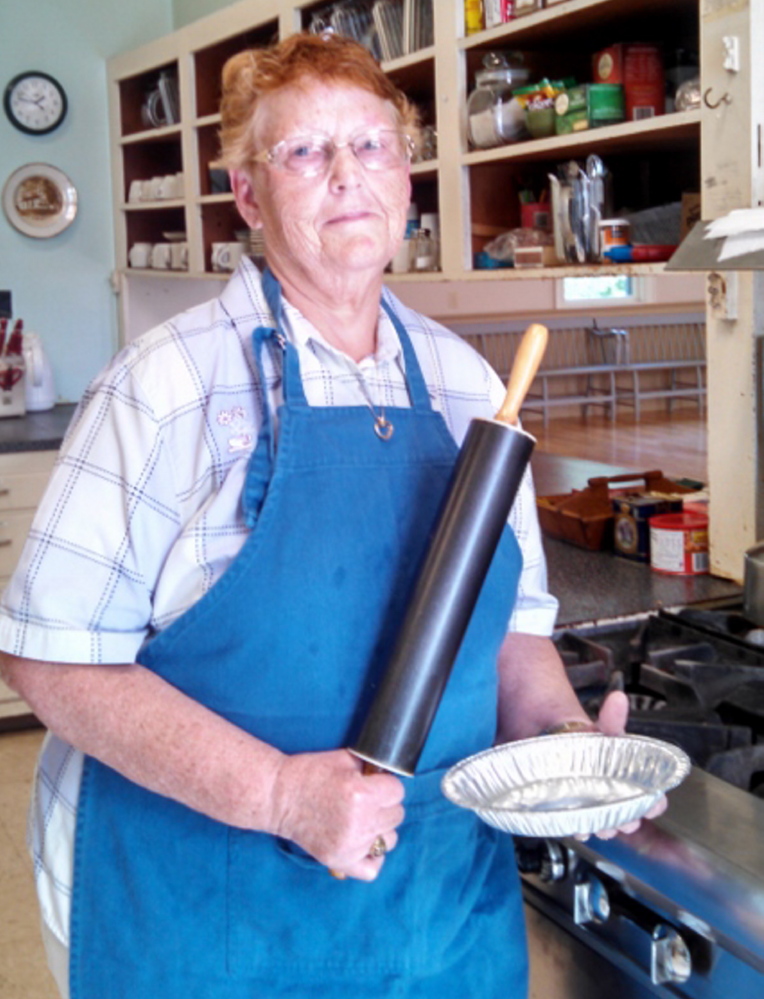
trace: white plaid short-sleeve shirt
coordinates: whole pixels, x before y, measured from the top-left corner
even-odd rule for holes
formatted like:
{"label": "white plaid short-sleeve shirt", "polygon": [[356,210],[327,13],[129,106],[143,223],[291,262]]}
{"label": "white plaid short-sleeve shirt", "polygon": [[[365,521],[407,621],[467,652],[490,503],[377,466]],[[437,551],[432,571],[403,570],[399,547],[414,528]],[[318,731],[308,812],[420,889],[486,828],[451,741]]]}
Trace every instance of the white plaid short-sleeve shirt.
{"label": "white plaid short-sleeve shirt", "polygon": [[[281,398],[280,357],[265,356],[265,387],[259,384],[250,336],[257,325],[273,325],[255,266],[245,258],[219,298],[183,313],[139,338],[121,352],[89,388],[72,421],[16,571],[0,602],[0,648],[15,655],[54,662],[114,664],[132,662],[147,636],[168,626],[213,586],[237,554],[247,535],[239,504],[249,456],[257,439],[265,397],[273,413]],[[30,836],[43,918],[64,944],[68,942],[74,834],[82,755],[53,735],[47,735],[38,765],[31,813]],[[310,405],[409,406],[399,339],[387,314],[380,308],[377,353],[357,364],[330,346],[297,311],[285,303],[286,334],[297,348],[306,395]],[[492,417],[503,401],[504,387],[482,358],[452,332],[408,309],[386,289],[384,296],[409,333],[434,405],[459,443],[473,417]],[[558,604],[549,594],[530,472],[524,478],[510,518],[523,553],[523,569],[509,629],[543,635],[551,634]]]}

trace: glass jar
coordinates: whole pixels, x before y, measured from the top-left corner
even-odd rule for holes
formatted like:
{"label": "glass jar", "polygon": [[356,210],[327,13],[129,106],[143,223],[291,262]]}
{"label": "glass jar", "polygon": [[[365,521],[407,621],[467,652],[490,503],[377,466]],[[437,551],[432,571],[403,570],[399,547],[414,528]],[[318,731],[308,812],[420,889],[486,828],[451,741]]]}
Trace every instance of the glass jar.
{"label": "glass jar", "polygon": [[409,270],[415,272],[436,270],[438,266],[438,242],[429,229],[420,228],[415,230],[409,242],[410,247]]}
{"label": "glass jar", "polygon": [[512,91],[528,79],[528,71],[521,65],[522,55],[512,53],[509,62],[505,53],[488,53],[483,60],[484,68],[475,73],[476,87],[470,95],[467,104],[469,138],[472,145],[478,148],[489,148],[520,139],[525,133],[524,112],[518,101],[513,100]]}

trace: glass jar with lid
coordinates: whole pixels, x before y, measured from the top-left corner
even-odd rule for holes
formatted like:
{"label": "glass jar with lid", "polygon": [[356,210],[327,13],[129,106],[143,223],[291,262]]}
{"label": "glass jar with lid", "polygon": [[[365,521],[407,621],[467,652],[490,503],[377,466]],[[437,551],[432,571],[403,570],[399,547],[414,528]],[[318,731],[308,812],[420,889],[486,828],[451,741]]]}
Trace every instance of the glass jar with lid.
{"label": "glass jar with lid", "polygon": [[489,52],[483,59],[483,68],[475,73],[476,87],[469,96],[467,107],[469,140],[476,148],[489,148],[507,143],[523,137],[525,133],[524,112],[519,102],[513,100],[512,91],[528,80],[529,72],[523,65],[522,53]]}

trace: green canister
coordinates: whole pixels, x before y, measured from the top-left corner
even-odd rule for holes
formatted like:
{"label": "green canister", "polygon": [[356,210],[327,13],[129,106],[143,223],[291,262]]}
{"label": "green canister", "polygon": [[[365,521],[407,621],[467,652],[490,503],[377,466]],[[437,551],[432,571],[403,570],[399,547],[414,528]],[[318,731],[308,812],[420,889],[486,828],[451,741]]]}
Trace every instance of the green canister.
{"label": "green canister", "polygon": [[599,127],[625,121],[625,104],[624,89],[621,84],[589,84],[587,87],[588,115],[590,127]]}

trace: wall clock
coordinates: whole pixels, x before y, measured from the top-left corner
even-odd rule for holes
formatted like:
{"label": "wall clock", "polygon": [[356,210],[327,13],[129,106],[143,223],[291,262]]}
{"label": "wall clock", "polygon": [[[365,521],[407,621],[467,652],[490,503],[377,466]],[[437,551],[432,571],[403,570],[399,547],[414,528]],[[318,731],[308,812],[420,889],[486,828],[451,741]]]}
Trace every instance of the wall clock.
{"label": "wall clock", "polygon": [[60,125],[66,114],[68,105],[66,93],[62,85],[54,77],[39,71],[28,71],[15,76],[8,84],[5,90],[3,103],[6,114],[13,125],[22,132],[33,135],[42,135],[50,133]]}

